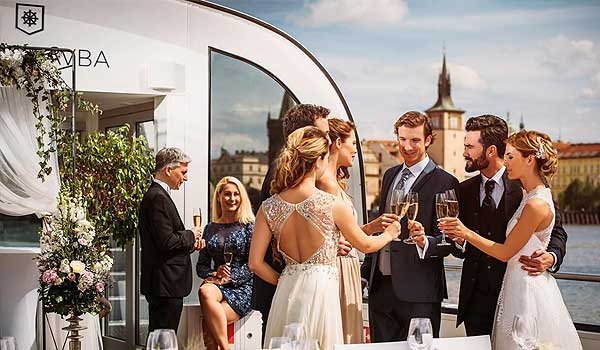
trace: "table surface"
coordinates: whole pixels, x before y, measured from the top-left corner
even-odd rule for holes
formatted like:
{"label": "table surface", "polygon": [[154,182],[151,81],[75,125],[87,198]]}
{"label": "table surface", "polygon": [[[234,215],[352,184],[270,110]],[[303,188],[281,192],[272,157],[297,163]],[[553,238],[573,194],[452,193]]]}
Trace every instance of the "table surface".
{"label": "table surface", "polygon": [[[442,350],[491,350],[491,345],[490,338],[487,334],[482,336],[465,337],[443,338],[435,338],[433,344],[434,345],[433,349]],[[334,350],[398,350],[409,349],[408,342],[403,341],[401,342],[375,343],[369,344],[358,344],[336,345]]]}

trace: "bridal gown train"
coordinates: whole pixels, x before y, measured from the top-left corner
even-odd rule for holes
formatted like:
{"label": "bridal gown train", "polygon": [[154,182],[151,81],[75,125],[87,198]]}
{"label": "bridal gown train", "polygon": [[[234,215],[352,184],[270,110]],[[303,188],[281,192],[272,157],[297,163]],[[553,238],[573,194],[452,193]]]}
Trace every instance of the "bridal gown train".
{"label": "bridal gown train", "polygon": [[[542,345],[544,349],[567,349],[572,350],[583,349],[580,341],[555,279],[547,271],[537,276],[529,276],[527,272],[522,269],[518,260],[521,255],[530,256],[536,249],[546,249],[550,240],[551,231],[554,225],[554,219],[549,226],[540,232],[535,232],[523,248],[508,261],[502,287],[499,298],[493,331],[492,342],[494,350],[520,350],[519,346],[511,336],[513,320],[516,315],[533,316],[537,319],[538,339],[537,344]],[[520,217],[525,204],[534,197],[544,200],[549,205],[554,215],[554,206],[550,189],[546,188],[540,188],[525,194],[520,205],[507,225],[507,236],[515,226]]]}
{"label": "bridal gown train", "polygon": [[[305,323],[308,337],[318,340],[321,350],[333,350],[335,344],[343,344],[342,327],[339,293],[339,276],[336,260],[338,242],[340,234],[332,219],[332,209],[336,196],[319,191],[298,204],[288,203],[276,194],[263,202],[262,207],[267,223],[277,242],[277,248],[284,257],[286,265],[280,276],[272,303],[265,334],[265,348],[268,348],[270,338],[282,336],[285,325],[297,322]],[[307,225],[314,225],[323,236],[323,243],[305,262],[297,262],[279,249],[281,230],[287,220],[295,211],[305,220]]]}

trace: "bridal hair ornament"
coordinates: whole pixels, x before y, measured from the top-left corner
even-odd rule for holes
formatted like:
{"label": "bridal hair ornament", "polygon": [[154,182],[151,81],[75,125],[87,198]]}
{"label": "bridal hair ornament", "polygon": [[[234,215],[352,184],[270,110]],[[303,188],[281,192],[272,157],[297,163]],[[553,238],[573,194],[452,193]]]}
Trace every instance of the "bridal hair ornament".
{"label": "bridal hair ornament", "polygon": [[539,147],[536,153],[535,154],[535,158],[541,159],[545,159],[546,157],[546,152],[545,152],[541,138],[538,137],[537,140],[539,144]]}

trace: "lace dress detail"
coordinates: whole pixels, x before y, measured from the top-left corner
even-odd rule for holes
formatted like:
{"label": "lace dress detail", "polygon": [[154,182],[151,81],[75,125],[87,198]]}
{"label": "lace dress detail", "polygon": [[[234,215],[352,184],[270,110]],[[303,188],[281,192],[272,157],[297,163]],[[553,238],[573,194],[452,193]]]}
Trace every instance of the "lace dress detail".
{"label": "lace dress detail", "polygon": [[[288,203],[276,194],[263,202],[262,209],[268,225],[276,240],[277,248],[284,258],[286,265],[280,276],[276,291],[272,303],[267,325],[265,337],[265,348],[267,348],[270,338],[281,336],[285,325],[295,322],[302,322],[306,325],[308,336],[318,340],[322,350],[333,350],[335,344],[342,344],[341,310],[339,300],[339,276],[336,264],[337,246],[340,234],[333,221],[332,209],[337,197],[321,191],[319,191],[298,204]],[[303,262],[299,262],[288,256],[280,248],[281,231],[292,212],[297,212],[310,224],[315,226],[322,235],[324,239],[320,247],[308,258]]]}
{"label": "lace dress detail", "polygon": [[[572,321],[555,280],[547,271],[538,276],[529,276],[527,272],[521,269],[521,264],[518,260],[521,255],[530,255],[538,249],[546,249],[549,243],[554,223],[554,217],[550,224],[545,229],[533,233],[528,242],[507,263],[507,267],[499,297],[492,337],[492,341],[494,350],[517,350],[521,348],[512,338],[512,326],[515,315],[528,315],[533,316],[537,319],[538,339],[538,345],[543,345],[553,349],[581,349],[582,347]],[[519,220],[526,203],[533,198],[539,198],[546,202],[554,216],[555,212],[551,191],[547,188],[539,188],[525,194],[520,205],[507,225],[506,235],[508,236]]]}

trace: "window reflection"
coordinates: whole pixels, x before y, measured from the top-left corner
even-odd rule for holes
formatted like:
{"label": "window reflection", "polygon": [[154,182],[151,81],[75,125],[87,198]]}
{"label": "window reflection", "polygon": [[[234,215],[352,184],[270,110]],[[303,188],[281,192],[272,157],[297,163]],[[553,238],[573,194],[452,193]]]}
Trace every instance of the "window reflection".
{"label": "window reflection", "polygon": [[218,52],[212,51],[211,56],[211,113],[210,144],[211,166],[210,177],[211,189],[223,176],[234,176],[246,185],[255,213],[258,208],[260,190],[269,166],[285,143],[282,128],[282,116],[298,102],[277,81],[260,69],[248,63]]}

